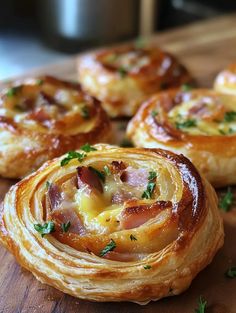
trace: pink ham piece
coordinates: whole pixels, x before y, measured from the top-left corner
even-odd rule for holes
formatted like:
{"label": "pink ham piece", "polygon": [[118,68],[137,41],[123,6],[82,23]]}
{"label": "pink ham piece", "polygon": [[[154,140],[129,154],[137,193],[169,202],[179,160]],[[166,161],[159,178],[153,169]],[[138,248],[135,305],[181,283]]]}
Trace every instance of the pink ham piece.
{"label": "pink ham piece", "polygon": [[166,209],[171,207],[172,205],[173,204],[169,201],[156,201],[156,202],[150,205],[139,205],[130,207],[126,207],[122,212],[121,215],[120,224],[123,230],[124,229],[132,229],[140,226],[147,222],[148,220],[157,216],[159,212]]}
{"label": "pink ham piece", "polygon": [[145,186],[148,184],[148,180],[149,172],[145,169],[137,169],[130,167],[128,167],[121,175],[121,181],[126,183],[134,187]]}
{"label": "pink ham piece", "polygon": [[103,191],[103,186],[97,174],[91,169],[87,167],[82,166],[77,168],[77,176],[78,190],[86,185],[88,186],[90,190],[95,189],[99,191],[101,194]]}
{"label": "pink ham piece", "polygon": [[117,192],[112,195],[112,204],[122,204],[126,201],[134,198],[134,197],[131,192],[127,192],[123,190]]}
{"label": "pink ham piece", "polygon": [[61,195],[59,187],[56,184],[50,183],[48,190],[48,196],[50,207],[52,211],[55,210],[60,207],[61,204],[63,200]]}
{"label": "pink ham piece", "polygon": [[58,222],[60,225],[63,224],[70,222],[70,226],[68,230],[68,232],[74,233],[83,236],[86,234],[86,230],[83,225],[79,217],[72,208],[63,208],[65,209],[55,210],[51,215],[51,216],[53,220]]}

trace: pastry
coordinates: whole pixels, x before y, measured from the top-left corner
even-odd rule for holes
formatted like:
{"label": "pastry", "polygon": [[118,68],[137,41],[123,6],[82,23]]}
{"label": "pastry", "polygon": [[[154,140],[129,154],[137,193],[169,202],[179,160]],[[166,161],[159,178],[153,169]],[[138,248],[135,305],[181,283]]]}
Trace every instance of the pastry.
{"label": "pastry", "polygon": [[87,92],[101,101],[104,108],[110,117],[133,116],[137,110],[142,101],[155,92],[166,88],[175,87],[191,81],[190,76],[186,69],[181,65],[175,57],[168,53],[163,51],[155,45],[145,43],[142,46],[135,44],[129,44],[85,54],[78,59],[78,77],[83,89]]}
{"label": "pastry", "polygon": [[132,301],[142,304],[168,296],[179,294],[189,287],[193,279],[203,268],[209,264],[217,251],[223,245],[223,225],[217,206],[217,195],[211,186],[197,171],[190,161],[183,156],[159,149],[123,148],[104,145],[84,145],[80,150],[71,152],[59,158],[47,162],[41,168],[12,187],[6,196],[1,211],[0,240],[7,249],[14,254],[19,263],[34,274],[39,280],[75,297],[96,301]]}
{"label": "pastry", "polygon": [[232,63],[234,64],[231,64],[225,69],[218,74],[215,80],[214,85],[214,89],[220,92],[230,94],[236,95],[236,63]]}
{"label": "pastry", "polygon": [[127,134],[136,146],[143,147],[155,147],[167,149],[179,154],[182,153],[192,161],[195,165],[208,179],[214,186],[219,187],[236,183],[236,97],[230,95],[218,93],[212,90],[202,89],[183,90],[179,89],[164,92],[157,94],[144,103],[134,118],[130,122],[127,129]]}
{"label": "pastry", "polygon": [[0,176],[12,178],[18,178],[24,176],[29,173],[38,168],[47,160],[60,155],[70,150],[78,148],[85,143],[106,142],[110,128],[110,123],[106,114],[98,101],[81,91],[80,86],[76,83],[65,82],[49,76],[32,79],[27,79],[2,90],[0,94]]}

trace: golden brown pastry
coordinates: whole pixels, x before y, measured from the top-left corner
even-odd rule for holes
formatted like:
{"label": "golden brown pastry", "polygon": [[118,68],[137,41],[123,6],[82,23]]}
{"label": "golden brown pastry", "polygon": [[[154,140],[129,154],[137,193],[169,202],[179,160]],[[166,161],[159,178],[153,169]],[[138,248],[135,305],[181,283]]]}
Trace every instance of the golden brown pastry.
{"label": "golden brown pastry", "polygon": [[136,146],[143,147],[155,147],[168,149],[176,153],[181,153],[188,157],[206,176],[211,183],[215,186],[223,186],[236,183],[236,97],[230,95],[218,93],[212,90],[202,89],[182,90],[180,89],[163,92],[154,96],[144,103],[133,119],[129,124],[127,130],[127,134]]}
{"label": "golden brown pastry", "polygon": [[0,175],[5,177],[14,178],[22,177],[38,168],[47,160],[60,155],[70,150],[75,149],[88,142],[92,143],[105,141],[108,137],[110,125],[107,115],[101,107],[99,102],[90,96],[81,91],[80,86],[76,83],[65,82],[49,76],[45,76],[37,79],[28,79],[3,90],[0,94]]}
{"label": "golden brown pastry", "polygon": [[142,101],[155,92],[166,88],[175,87],[190,81],[190,76],[186,69],[179,63],[175,57],[168,53],[163,51],[155,45],[146,43],[140,46],[134,43],[85,54],[78,59],[78,72],[79,80],[84,90],[101,101],[104,108],[110,117],[129,116],[133,116],[137,110]]}
{"label": "golden brown pastry", "polygon": [[236,95],[236,63],[232,63],[234,64],[231,64],[224,70],[219,73],[216,78],[214,84],[214,89],[220,92],[230,94]]}
{"label": "golden brown pastry", "polygon": [[14,186],[7,194],[3,205],[0,229],[0,239],[6,248],[13,253],[20,264],[34,274],[39,280],[73,296],[88,300],[103,301],[132,301],[142,304],[168,296],[179,294],[189,287],[192,280],[204,267],[210,263],[216,252],[223,245],[223,226],[217,206],[217,198],[215,192],[209,183],[199,175],[194,166],[183,155],[179,156],[165,150],[155,149],[120,148],[113,146],[99,145],[91,146],[87,145],[79,151],[73,152],[48,162],[37,171]]}

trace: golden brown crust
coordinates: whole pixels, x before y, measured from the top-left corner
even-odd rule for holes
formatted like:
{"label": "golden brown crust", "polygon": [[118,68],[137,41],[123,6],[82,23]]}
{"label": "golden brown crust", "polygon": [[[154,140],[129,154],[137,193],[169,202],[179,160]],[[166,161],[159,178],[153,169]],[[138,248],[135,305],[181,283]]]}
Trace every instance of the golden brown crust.
{"label": "golden brown crust", "polygon": [[[235,123],[234,117],[236,114],[234,111],[236,98],[232,96],[218,93],[212,90],[202,89],[194,89],[186,91],[178,89],[173,89],[153,96],[149,100],[144,103],[135,116],[130,122],[127,129],[128,136],[136,146],[143,147],[156,147],[168,149],[176,153],[181,153],[188,157],[206,176],[211,183],[215,186],[222,186],[236,183],[236,173],[235,169],[236,161],[236,146]],[[184,118],[184,121],[194,121],[198,125],[187,127],[181,126],[179,122],[179,116],[177,114],[173,119],[172,112],[177,109],[182,115],[180,118]],[[227,121],[225,115],[232,114],[232,121]],[[181,112],[181,107],[185,107],[185,111]],[[206,106],[210,104],[210,109]]]}
{"label": "golden brown crust", "polygon": [[[165,150],[157,149],[120,148],[112,146],[96,145],[96,151],[89,152],[80,164],[76,159],[72,160],[64,167],[59,166],[63,157],[48,162],[35,173],[29,176],[11,188],[6,197],[1,211],[0,240],[8,250],[12,252],[22,266],[29,270],[41,281],[71,295],[84,299],[99,301],[131,301],[143,304],[167,296],[179,294],[189,286],[192,280],[204,267],[210,263],[216,252],[223,245],[223,226],[217,207],[217,198],[215,192],[208,182],[200,176],[194,166],[183,156],[179,156]],[[85,168],[97,166],[102,163],[111,166],[112,162],[122,160],[127,169],[134,168],[138,171],[151,168],[157,172],[155,197],[151,200],[135,200],[136,205],[152,203],[159,206],[157,216],[138,226],[128,229],[119,228],[119,231],[100,232],[99,227],[93,232],[89,231],[85,220],[84,225],[86,233],[78,235],[70,231],[64,233],[56,222],[56,231],[42,238],[34,228],[34,224],[41,223],[48,221],[46,216],[55,215],[45,203],[45,196],[47,192],[46,181],[57,186],[58,190],[65,184],[71,183],[71,178],[75,173],[78,166]],[[112,239],[117,243],[115,249],[103,256],[99,256],[99,250]],[[139,211],[131,209],[128,214],[137,215]],[[80,206],[78,216],[81,222],[82,215]],[[59,198],[54,188],[54,200]],[[136,240],[130,240],[130,234],[135,235]],[[135,256],[132,260],[127,259],[128,254]],[[91,212],[91,206],[87,211],[88,217]],[[126,201],[121,206],[128,205]]]}
{"label": "golden brown crust", "polygon": [[33,79],[27,79],[23,81],[3,90],[0,95],[0,175],[5,177],[14,178],[22,177],[36,169],[47,160],[60,155],[67,151],[76,149],[86,142],[94,143],[106,140],[108,136],[110,125],[107,115],[101,107],[99,101],[87,95],[81,91],[80,86],[76,83],[65,82],[49,76]]}
{"label": "golden brown crust", "polygon": [[78,70],[79,80],[84,90],[94,96],[101,101],[104,108],[111,117],[126,116],[130,116],[134,115],[142,101],[155,92],[164,89],[172,87],[176,87],[180,85],[191,81],[191,78],[184,66],[179,63],[175,57],[168,53],[163,51],[155,45],[147,44],[139,48],[134,44],[128,44],[83,55],[78,60]]}

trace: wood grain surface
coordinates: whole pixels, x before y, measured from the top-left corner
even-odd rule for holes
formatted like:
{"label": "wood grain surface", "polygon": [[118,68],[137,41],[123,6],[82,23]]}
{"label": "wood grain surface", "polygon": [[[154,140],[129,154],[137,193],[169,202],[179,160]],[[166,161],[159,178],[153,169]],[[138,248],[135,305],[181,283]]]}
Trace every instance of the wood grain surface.
{"label": "wood grain surface", "polygon": [[[232,265],[236,266],[236,207],[229,212],[223,214],[225,225],[225,243],[223,247],[209,266],[197,276],[188,290],[181,295],[155,302],[152,302],[145,306],[141,306],[130,303],[96,303],[83,301],[64,294],[50,287],[40,283],[27,271],[21,268],[4,248],[0,248],[0,313],[102,313],[186,313],[196,312],[198,297],[202,295],[208,302],[206,313],[236,313],[236,279],[229,279],[224,276],[224,272]],[[199,85],[206,86],[211,86],[216,73],[231,62],[236,61],[236,15],[229,15],[205,22],[198,23],[178,29],[155,35],[152,39],[156,41],[163,48],[175,54],[189,68]],[[24,75],[28,76],[48,73],[67,79],[76,79],[76,55],[67,61],[38,69]],[[9,188],[15,181],[5,179],[0,179],[0,202]]]}

